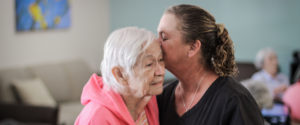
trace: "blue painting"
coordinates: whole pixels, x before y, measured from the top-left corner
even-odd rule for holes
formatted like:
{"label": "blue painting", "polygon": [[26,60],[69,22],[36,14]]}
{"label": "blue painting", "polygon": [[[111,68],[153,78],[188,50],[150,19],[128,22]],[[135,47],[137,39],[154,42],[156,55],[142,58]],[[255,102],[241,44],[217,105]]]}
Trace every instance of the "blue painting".
{"label": "blue painting", "polygon": [[70,10],[69,1],[67,0],[16,0],[16,27],[17,31],[22,31],[41,30],[54,29],[69,28],[71,24],[70,15]]}

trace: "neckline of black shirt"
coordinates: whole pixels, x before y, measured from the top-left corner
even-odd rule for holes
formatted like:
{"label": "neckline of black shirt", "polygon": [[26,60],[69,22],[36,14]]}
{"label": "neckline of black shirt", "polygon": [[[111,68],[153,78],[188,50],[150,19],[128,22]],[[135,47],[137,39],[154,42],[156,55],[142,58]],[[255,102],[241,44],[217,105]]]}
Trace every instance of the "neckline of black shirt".
{"label": "neckline of black shirt", "polygon": [[188,115],[193,115],[193,111],[195,111],[199,106],[203,105],[204,102],[217,91],[214,91],[221,85],[223,85],[221,81],[224,80],[224,77],[218,77],[206,91],[202,97],[197,103],[196,105],[195,105],[186,112],[181,116],[179,116],[176,110],[175,103],[175,89],[179,82],[178,80],[177,80],[170,84],[174,84],[172,88],[171,99],[170,97],[170,102],[172,102],[170,106],[172,107],[172,113],[173,111],[175,115],[176,113],[176,117],[178,117],[180,119],[185,119],[185,118],[190,116]]}

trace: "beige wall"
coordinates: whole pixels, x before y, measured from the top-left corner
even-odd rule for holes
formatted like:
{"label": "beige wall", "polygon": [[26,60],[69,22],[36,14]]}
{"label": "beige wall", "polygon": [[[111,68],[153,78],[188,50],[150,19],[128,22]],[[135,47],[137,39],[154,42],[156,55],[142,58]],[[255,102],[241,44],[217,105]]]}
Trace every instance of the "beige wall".
{"label": "beige wall", "polygon": [[84,59],[94,71],[98,70],[99,64],[101,60],[103,51],[103,45],[109,33],[109,0],[70,0],[71,12],[71,26],[69,29],[44,31],[24,32],[15,32],[15,0],[0,0],[0,69],[14,67],[38,64],[42,63],[57,62],[73,59],[80,58]]}

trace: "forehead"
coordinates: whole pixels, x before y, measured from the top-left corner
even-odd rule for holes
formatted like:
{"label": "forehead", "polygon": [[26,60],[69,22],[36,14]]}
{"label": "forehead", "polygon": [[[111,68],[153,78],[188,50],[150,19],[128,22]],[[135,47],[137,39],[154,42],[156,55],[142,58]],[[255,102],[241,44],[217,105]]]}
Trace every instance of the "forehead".
{"label": "forehead", "polygon": [[162,56],[162,51],[160,45],[160,44],[156,38],[153,42],[152,40],[152,44],[151,42],[150,45],[146,48],[144,52],[139,55],[135,64],[135,66],[137,66],[146,62],[147,61],[149,61],[155,58],[160,58],[158,57]]}
{"label": "forehead", "polygon": [[177,25],[178,27],[178,20],[174,14],[167,13],[163,14],[163,15],[161,19],[158,27],[157,30],[159,33],[164,32],[169,32],[173,31],[178,30]]}
{"label": "forehead", "polygon": [[157,39],[156,39],[152,41],[149,46],[148,45],[144,52],[139,55],[137,60],[136,64],[140,64],[138,63],[141,62],[145,61],[149,59],[157,58],[162,55],[162,51],[160,45],[160,44]]}
{"label": "forehead", "polygon": [[153,43],[149,43],[151,44],[145,49],[145,51],[141,54],[146,56],[143,57],[155,56],[159,56],[160,53],[161,55],[161,50],[159,41],[156,39],[151,42]]}

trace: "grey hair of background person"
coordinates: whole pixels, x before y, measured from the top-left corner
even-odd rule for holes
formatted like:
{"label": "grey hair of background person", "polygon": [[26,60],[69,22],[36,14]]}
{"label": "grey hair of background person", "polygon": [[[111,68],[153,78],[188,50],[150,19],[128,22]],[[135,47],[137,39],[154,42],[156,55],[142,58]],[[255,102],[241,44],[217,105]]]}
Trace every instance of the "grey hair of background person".
{"label": "grey hair of background person", "polygon": [[132,77],[133,71],[133,67],[136,63],[138,56],[144,52],[145,50],[155,38],[155,34],[148,30],[136,27],[126,27],[124,28],[118,29],[112,32],[109,36],[105,44],[104,49],[104,54],[103,59],[101,63],[101,71],[103,79],[104,84],[115,91],[120,93],[124,90],[124,86],[117,82],[112,73],[112,69],[117,66],[122,68],[125,73],[124,75],[127,77]]}
{"label": "grey hair of background person", "polygon": [[241,80],[242,85],[244,85],[248,90],[254,98],[258,105],[260,109],[265,108],[272,108],[273,106],[273,98],[269,90],[265,84],[261,81],[254,80],[250,79],[242,81]]}
{"label": "grey hair of background person", "polygon": [[266,48],[262,48],[264,49],[259,50],[256,56],[255,62],[254,62],[257,69],[262,69],[263,68],[264,58],[271,53],[275,53],[273,54],[278,55],[276,53],[272,48],[268,47]]}

